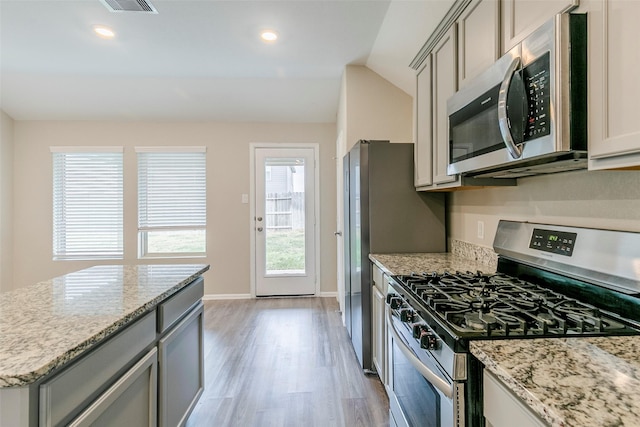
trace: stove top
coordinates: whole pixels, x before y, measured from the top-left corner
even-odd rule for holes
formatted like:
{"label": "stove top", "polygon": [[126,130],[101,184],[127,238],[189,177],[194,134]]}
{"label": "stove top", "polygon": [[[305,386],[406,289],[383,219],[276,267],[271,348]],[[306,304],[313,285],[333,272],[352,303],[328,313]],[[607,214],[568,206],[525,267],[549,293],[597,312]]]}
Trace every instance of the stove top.
{"label": "stove top", "polygon": [[640,333],[640,325],[614,314],[599,309],[594,306],[532,283],[502,273],[490,274],[456,272],[441,274],[427,273],[393,276],[395,280],[411,297],[423,317],[427,311],[458,338],[538,337],[588,335],[624,335]]}

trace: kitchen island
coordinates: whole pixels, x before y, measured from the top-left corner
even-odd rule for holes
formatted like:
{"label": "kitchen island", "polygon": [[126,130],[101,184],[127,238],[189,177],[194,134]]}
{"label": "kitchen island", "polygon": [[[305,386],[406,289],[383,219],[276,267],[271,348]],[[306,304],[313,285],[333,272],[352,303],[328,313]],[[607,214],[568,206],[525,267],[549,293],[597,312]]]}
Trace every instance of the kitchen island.
{"label": "kitchen island", "polygon": [[[163,386],[163,374],[168,380],[172,373],[163,371],[156,373],[158,359],[168,355],[171,343],[176,342],[172,333],[184,333],[196,347],[192,353],[201,349],[201,332],[203,284],[200,276],[209,269],[208,265],[177,264],[173,265],[113,265],[93,267],[3,294],[0,303],[0,425],[24,426],[65,424],[77,421],[77,425],[88,425],[107,409],[106,404],[115,399],[118,391],[133,390],[127,386],[140,387],[140,377],[132,375],[148,373],[148,387]],[[161,394],[158,415],[161,424],[172,417],[163,412]],[[149,415],[155,423],[155,411],[148,410]],[[149,400],[157,394],[146,390]],[[154,397],[149,405],[156,407]]]}

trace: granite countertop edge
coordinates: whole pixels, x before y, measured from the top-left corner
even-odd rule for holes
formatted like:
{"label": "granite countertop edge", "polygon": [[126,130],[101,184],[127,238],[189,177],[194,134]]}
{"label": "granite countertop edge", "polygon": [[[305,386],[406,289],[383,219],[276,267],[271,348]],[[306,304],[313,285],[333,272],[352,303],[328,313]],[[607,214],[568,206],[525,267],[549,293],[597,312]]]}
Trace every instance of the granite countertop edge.
{"label": "granite countertop edge", "polygon": [[442,252],[440,253],[400,253],[378,254],[370,254],[369,259],[387,275],[396,275],[409,274],[413,272],[436,272],[441,273],[445,271],[453,272],[458,271],[480,271],[484,273],[493,273],[497,270],[493,259],[474,259],[466,258],[450,252]]}
{"label": "granite countertop edge", "polygon": [[151,311],[163,301],[169,298],[205,272],[209,270],[210,265],[202,265],[201,269],[172,286],[145,303],[130,311],[124,314],[114,322],[65,352],[54,357],[47,363],[39,368],[21,372],[12,373],[0,372],[0,389],[5,388],[12,388],[28,386],[90,350],[106,339],[112,336],[131,323],[145,314]]}
{"label": "granite countertop edge", "polygon": [[564,419],[553,411],[549,406],[545,404],[532,393],[516,379],[504,368],[487,352],[477,346],[475,342],[470,342],[470,352],[483,364],[485,368],[495,376],[533,412],[537,415],[544,421],[555,427],[565,427]]}

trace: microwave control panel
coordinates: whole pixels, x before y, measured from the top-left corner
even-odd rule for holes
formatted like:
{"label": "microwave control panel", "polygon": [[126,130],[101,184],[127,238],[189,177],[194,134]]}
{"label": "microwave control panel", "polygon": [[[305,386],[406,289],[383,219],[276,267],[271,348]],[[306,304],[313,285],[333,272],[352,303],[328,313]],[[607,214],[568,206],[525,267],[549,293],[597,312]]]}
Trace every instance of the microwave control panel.
{"label": "microwave control panel", "polygon": [[529,248],[562,255],[567,256],[571,256],[574,250],[577,233],[550,230],[534,228],[530,243]]}
{"label": "microwave control panel", "polygon": [[549,85],[550,75],[550,53],[548,52],[530,64],[523,68],[522,75],[525,87],[528,103],[528,115],[524,130],[524,140],[526,141],[551,134],[550,101],[550,89]]}

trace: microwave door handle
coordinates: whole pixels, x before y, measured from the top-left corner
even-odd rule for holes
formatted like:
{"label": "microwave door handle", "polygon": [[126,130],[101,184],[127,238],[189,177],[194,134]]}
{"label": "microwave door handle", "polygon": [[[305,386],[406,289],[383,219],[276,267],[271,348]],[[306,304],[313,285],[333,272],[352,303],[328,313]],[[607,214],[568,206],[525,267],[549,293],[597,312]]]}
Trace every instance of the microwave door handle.
{"label": "microwave door handle", "polygon": [[520,57],[515,57],[509,66],[499,90],[498,101],[498,110],[499,128],[505,145],[511,156],[515,159],[519,158],[522,154],[522,150],[514,141],[509,125],[509,121],[507,113],[507,97],[513,76],[520,65]]}
{"label": "microwave door handle", "polygon": [[393,318],[391,313],[391,309],[387,306],[386,308],[388,329],[392,333],[393,339],[397,342],[397,346],[415,369],[430,383],[449,399],[453,399],[454,390],[454,386],[441,378],[432,371],[431,369],[424,365],[407,345],[402,338],[393,323]]}

